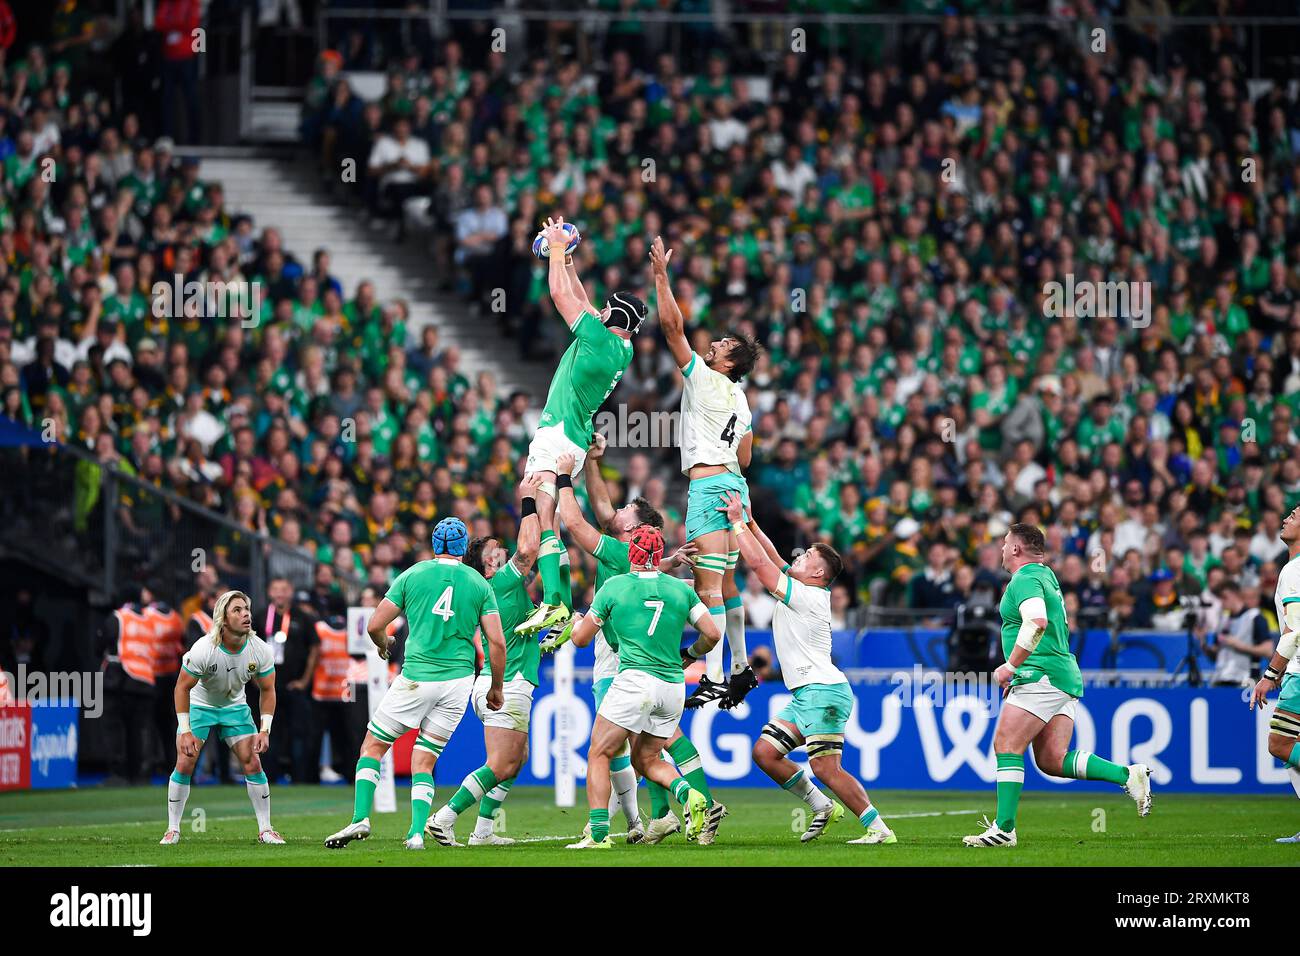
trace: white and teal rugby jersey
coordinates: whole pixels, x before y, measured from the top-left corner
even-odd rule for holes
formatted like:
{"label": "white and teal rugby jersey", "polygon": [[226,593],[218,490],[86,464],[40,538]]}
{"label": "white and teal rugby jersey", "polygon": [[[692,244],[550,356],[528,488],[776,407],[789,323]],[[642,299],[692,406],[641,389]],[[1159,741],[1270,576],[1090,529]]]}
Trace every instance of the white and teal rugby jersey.
{"label": "white and teal rugby jersey", "polygon": [[245,702],[245,684],[249,681],[264,677],[274,671],[274,654],[270,647],[251,630],[242,648],[234,654],[222,645],[214,645],[206,636],[197,641],[185,655],[182,661],[183,669],[198,680],[190,695],[191,704],[217,708]]}

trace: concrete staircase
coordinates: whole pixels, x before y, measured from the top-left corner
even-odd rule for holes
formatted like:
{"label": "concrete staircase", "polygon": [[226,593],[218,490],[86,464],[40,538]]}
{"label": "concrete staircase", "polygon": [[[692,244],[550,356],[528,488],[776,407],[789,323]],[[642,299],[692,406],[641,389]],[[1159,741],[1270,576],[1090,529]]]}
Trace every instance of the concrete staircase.
{"label": "concrete staircase", "polygon": [[437,324],[443,346],[456,345],[462,353],[462,372],[472,380],[483,369],[493,372],[501,389],[525,388],[540,408],[554,367],[549,363],[519,362],[514,344],[503,342],[494,321],[474,315],[458,297],[437,290],[431,259],[420,251],[423,245],[412,240],[401,246],[367,227],[363,211],[358,206],[339,202],[316,183],[313,166],[289,153],[273,154],[236,148],[191,148],[202,158],[201,178],[222,182],[229,210],[251,214],[257,230],[272,225],[281,231],[285,247],[307,268],[316,248],[325,247],[331,254],[331,271],[339,278],[349,299],[362,279],[371,279],[380,302],[404,297],[410,305],[409,344],[418,344],[420,331],[426,324]]}

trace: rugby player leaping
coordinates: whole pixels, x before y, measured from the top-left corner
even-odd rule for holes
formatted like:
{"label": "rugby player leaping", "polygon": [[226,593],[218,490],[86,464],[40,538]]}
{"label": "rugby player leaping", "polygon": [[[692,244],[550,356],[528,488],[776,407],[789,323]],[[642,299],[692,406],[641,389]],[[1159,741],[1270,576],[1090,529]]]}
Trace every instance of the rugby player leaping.
{"label": "rugby player leaping", "polygon": [[633,355],[631,338],[640,327],[648,310],[640,299],[626,291],[615,292],[599,313],[588,299],[569,256],[554,254],[564,249],[571,237],[563,230],[564,220],[559,217],[547,220],[543,233],[549,245],[548,282],[551,299],[575,338],[560,358],[536,432],[530,444],[524,477],[536,475],[542,480],[536,491],[537,514],[542,528],[537,563],[543,585],[543,600],[535,612],[515,629],[518,634],[531,634],[569,622],[573,613],[566,552],[560,539],[556,508],[557,457],[567,452],[575,457],[575,472],[581,469],[593,434],[592,417],[619,382]]}

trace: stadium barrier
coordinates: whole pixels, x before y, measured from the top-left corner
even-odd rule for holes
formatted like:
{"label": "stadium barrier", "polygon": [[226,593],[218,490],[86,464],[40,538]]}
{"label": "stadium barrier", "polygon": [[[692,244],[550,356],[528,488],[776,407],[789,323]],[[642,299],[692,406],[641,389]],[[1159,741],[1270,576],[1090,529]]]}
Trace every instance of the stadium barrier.
{"label": "stadium barrier", "polygon": [[79,746],[79,708],[76,701],[43,702],[35,706],[11,705],[0,707],[0,791],[35,789],[57,789],[73,787],[76,783]]}

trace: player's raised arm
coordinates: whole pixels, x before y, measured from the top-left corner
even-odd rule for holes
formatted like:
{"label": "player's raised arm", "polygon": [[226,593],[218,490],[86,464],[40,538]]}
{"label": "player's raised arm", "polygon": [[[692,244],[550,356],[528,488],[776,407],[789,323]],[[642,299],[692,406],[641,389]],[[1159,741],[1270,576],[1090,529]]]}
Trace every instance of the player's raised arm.
{"label": "player's raised arm", "polygon": [[778,568],[785,568],[789,563],[779,553],[766,534],[758,524],[751,513],[748,518],[747,528],[757,541],[770,561]]}
{"label": "player's raised arm", "polygon": [[367,634],[379,650],[381,659],[387,660],[394,639],[388,633],[388,627],[401,613],[401,608],[386,597],[379,602],[367,625]]}
{"label": "player's raised arm", "polygon": [[[576,463],[572,454],[562,454],[557,460],[557,486],[559,516],[578,545],[589,554],[594,554],[598,548],[602,534],[600,530],[587,522],[572,486],[570,475],[572,469]],[[597,482],[603,489],[603,481],[597,477]],[[588,488],[590,494],[593,485],[589,483]]]}
{"label": "player's raised arm", "polygon": [[571,255],[566,254],[564,258],[565,270],[570,282],[570,288],[575,298],[582,301],[584,310],[598,316],[601,312],[593,306],[587,294],[585,287],[579,278]]}
{"label": "player's raised arm", "polygon": [[548,287],[554,305],[566,323],[571,329],[587,307],[585,293],[581,298],[574,293],[563,253],[569,239],[563,228],[563,218],[548,219],[543,229],[543,233],[553,254],[548,256]]}
{"label": "player's raised arm", "polygon": [[601,472],[599,463],[605,451],[606,441],[604,436],[596,432],[584,463],[584,473],[589,501],[595,515],[597,523],[600,527],[607,527],[614,517],[616,510]]}
{"label": "player's raised arm", "polygon": [[526,575],[535,562],[540,543],[541,526],[536,507],[536,493],[542,482],[540,472],[526,477],[521,484],[524,494],[521,503],[521,518],[516,549],[510,560],[521,575]]}
{"label": "player's raised arm", "polygon": [[766,549],[750,531],[750,526],[745,523],[742,502],[739,494],[733,491],[721,496],[724,503],[718,510],[725,512],[735,532],[741,556],[748,568],[756,574],[763,586],[771,592],[775,593],[782,574],[781,566],[773,561],[774,550],[768,541]]}
{"label": "player's raised arm", "polygon": [[685,369],[695,357],[685,334],[683,317],[672,293],[668,277],[667,268],[672,256],[672,250],[666,250],[661,237],[656,236],[651,247],[650,256],[656,291],[657,308],[660,324],[671,352],[680,369]]}

